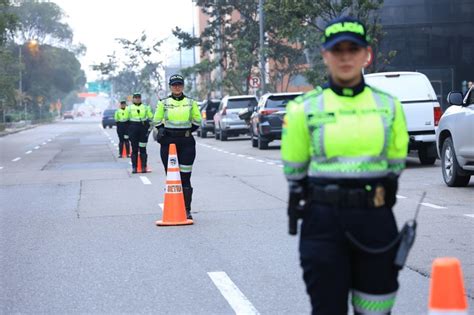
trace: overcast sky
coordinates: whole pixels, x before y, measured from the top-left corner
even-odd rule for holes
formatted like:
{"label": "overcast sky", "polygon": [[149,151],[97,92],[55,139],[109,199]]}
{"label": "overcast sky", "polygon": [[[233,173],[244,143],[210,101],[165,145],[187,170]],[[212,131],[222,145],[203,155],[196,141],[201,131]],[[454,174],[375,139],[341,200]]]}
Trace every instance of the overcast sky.
{"label": "overcast sky", "polygon": [[[171,29],[177,26],[190,31],[192,27],[193,9],[193,4],[191,0],[83,0],[78,1],[70,0],[52,0],[64,10],[67,16],[66,22],[74,29],[74,42],[86,44],[87,54],[81,58],[82,68],[87,74],[89,80],[95,80],[96,73],[90,71],[90,65],[96,63],[107,60],[106,56],[115,50],[119,50],[119,45],[115,42],[114,38],[126,38],[132,40],[138,38],[143,30],[152,38],[158,40],[172,36]],[[162,47],[164,54],[162,59],[168,59],[170,55],[176,53],[174,45],[169,44]],[[196,28],[197,30],[197,17],[195,17]]]}

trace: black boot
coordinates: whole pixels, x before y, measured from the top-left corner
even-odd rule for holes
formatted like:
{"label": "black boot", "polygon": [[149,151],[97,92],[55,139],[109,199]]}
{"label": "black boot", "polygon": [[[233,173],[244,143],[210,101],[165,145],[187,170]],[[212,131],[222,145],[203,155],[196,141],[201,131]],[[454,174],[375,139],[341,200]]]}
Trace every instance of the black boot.
{"label": "black boot", "polygon": [[137,173],[137,164],[138,154],[133,152],[132,153],[131,159],[132,163],[132,173]]}
{"label": "black boot", "polygon": [[191,214],[191,204],[192,200],[193,188],[191,187],[183,187],[183,191],[185,206],[187,217],[187,219],[191,219],[192,220],[193,218]]}
{"label": "black boot", "polygon": [[122,158],[122,143],[119,143],[118,150],[119,151],[118,158]]}
{"label": "black boot", "polygon": [[141,159],[141,163],[142,173],[147,173],[147,155],[146,153],[144,154],[140,154]]}

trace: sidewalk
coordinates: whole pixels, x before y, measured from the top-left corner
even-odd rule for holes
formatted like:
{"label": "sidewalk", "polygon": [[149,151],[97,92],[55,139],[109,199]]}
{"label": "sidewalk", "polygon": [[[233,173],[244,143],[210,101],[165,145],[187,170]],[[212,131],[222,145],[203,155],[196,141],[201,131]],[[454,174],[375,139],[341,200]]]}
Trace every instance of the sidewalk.
{"label": "sidewalk", "polygon": [[54,123],[55,121],[43,123],[39,123],[33,124],[32,125],[30,121],[19,121],[21,122],[14,123],[9,127],[2,131],[0,131],[0,137],[3,137],[12,134],[31,129],[37,127],[41,125]]}

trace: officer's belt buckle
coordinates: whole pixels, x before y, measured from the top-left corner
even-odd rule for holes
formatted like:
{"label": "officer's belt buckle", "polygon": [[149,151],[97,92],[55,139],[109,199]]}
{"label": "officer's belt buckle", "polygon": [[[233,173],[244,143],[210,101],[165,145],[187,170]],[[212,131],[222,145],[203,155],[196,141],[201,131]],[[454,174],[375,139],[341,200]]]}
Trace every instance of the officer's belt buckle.
{"label": "officer's belt buckle", "polygon": [[185,137],[190,137],[190,132],[188,129],[185,133]]}
{"label": "officer's belt buckle", "polygon": [[374,195],[372,200],[373,202],[373,206],[377,208],[385,205],[385,188],[381,185],[377,185],[375,188]]}

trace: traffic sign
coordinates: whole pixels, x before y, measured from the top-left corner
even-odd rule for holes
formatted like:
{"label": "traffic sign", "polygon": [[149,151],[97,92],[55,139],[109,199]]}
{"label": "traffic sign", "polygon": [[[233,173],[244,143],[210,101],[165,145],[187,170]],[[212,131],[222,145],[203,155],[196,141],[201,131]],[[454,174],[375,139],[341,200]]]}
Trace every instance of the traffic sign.
{"label": "traffic sign", "polygon": [[90,82],[87,82],[87,88],[88,92],[96,93],[103,92],[110,92],[111,87],[110,82],[106,81],[94,81]]}
{"label": "traffic sign", "polygon": [[250,87],[255,88],[260,88],[261,84],[261,80],[259,76],[250,76],[249,79],[249,83]]}

